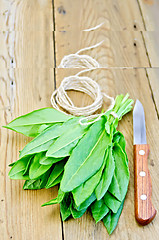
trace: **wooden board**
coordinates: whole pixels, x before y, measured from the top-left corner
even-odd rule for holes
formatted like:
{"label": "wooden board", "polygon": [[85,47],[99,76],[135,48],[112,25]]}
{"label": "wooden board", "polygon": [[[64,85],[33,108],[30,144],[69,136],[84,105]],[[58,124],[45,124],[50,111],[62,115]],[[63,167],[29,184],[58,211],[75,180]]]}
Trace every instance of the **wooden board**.
{"label": "wooden board", "polygon": [[138,0],[139,5],[140,9],[143,18],[143,22],[146,31],[158,31],[159,22],[158,19],[159,4],[158,0]]}
{"label": "wooden board", "polygon": [[[0,61],[0,126],[5,125],[14,118],[38,108],[43,107],[51,106],[50,101],[50,96],[54,88],[54,75],[53,62],[53,49],[52,26],[53,26],[52,19],[48,14],[48,10],[52,13],[52,5],[51,1],[13,1],[10,7],[10,14],[7,23],[5,27],[8,32],[1,32]],[[19,152],[29,140],[29,139],[19,134],[18,135],[0,127],[0,151],[1,155],[0,176],[1,189],[0,194],[0,210],[1,214],[0,221],[0,231],[2,240],[11,239],[24,240],[47,239],[51,240],[53,235],[56,240],[62,239],[59,206],[52,207],[51,209],[47,208],[40,208],[41,204],[57,196],[57,187],[51,190],[33,191],[23,191],[23,181],[11,181],[8,177],[9,168],[8,164],[18,159]],[[6,7],[6,1],[1,2],[1,6]],[[13,25],[13,16],[15,17]]]}
{"label": "wooden board", "polygon": [[146,54],[144,42],[141,33],[137,31],[106,31],[103,29],[99,29],[93,32],[83,32],[78,30],[65,32],[56,32],[55,44],[56,48],[56,53],[57,51],[56,58],[57,66],[59,65],[63,57],[68,54],[75,53],[79,50],[96,44],[102,41],[105,41],[101,45],[94,49],[85,51],[79,54],[87,54],[96,59],[102,67],[149,67],[149,62]]}
{"label": "wooden board", "polygon": [[47,67],[49,68],[54,67],[54,62],[53,51],[46,51],[45,52],[46,48],[53,49],[53,38],[52,32],[53,28],[52,15],[52,5],[50,0],[46,2],[39,0],[32,1],[28,0],[24,2],[19,0],[10,2],[6,7],[5,3],[3,8],[3,1],[1,3],[2,6],[1,11],[3,10],[3,18],[5,25],[5,31],[0,31],[1,44],[0,47],[0,67],[6,67],[10,68],[14,67],[19,67],[23,68],[30,67]]}
{"label": "wooden board", "polygon": [[32,31],[37,30],[48,31],[53,30],[52,11],[52,1],[50,0],[33,0],[35,1],[28,0],[24,1],[20,0],[13,0],[9,1],[5,0],[1,0],[0,3],[0,22],[1,26],[0,31],[6,31],[10,29],[11,31],[18,30],[28,30]]}
{"label": "wooden board", "polygon": [[154,102],[156,109],[157,116],[159,117],[159,68],[148,68],[150,69],[146,69],[148,78],[149,79],[149,83],[151,88],[152,94],[152,98]]}
{"label": "wooden board", "polygon": [[77,0],[76,1],[72,0],[54,0],[55,12],[55,20],[56,18],[55,27],[56,31],[67,31],[78,30],[78,31],[90,28],[95,26],[103,22],[103,28],[106,32],[106,30],[113,30],[117,31],[126,30],[131,31],[136,30],[141,31],[139,30],[144,30],[144,26],[138,5],[138,1],[128,0],[121,1],[115,0],[106,0],[108,1],[94,0],[95,1],[87,0],[83,1]]}
{"label": "wooden board", "polygon": [[[158,66],[156,58],[157,52],[153,47],[155,41],[146,39],[146,33],[141,33],[144,29],[155,30],[150,20],[144,20],[146,11],[143,6],[152,6],[140,3],[145,0],[127,0],[123,1],[113,0],[104,1],[100,0],[93,1],[89,0],[53,0],[15,0],[11,1],[1,0],[0,5],[0,111],[0,126],[4,125],[16,117],[42,107],[50,106],[50,97],[54,87],[54,82],[58,86],[64,77],[77,72],[81,69],[53,69],[54,66],[58,66],[63,56],[67,54],[74,53],[80,49],[104,40],[103,44],[99,47],[86,53],[98,60],[101,66],[111,68],[95,70],[86,74],[100,84],[103,91],[112,96],[116,96],[116,94],[129,92],[133,99],[139,98],[144,105],[146,117],[147,135],[147,140],[150,145],[149,167],[152,178],[153,193],[152,198],[154,206],[158,209],[159,205],[158,190],[158,151],[157,144],[159,140],[158,133],[158,113],[159,109],[158,88],[158,79],[159,73],[158,69],[130,69],[133,67],[142,67]],[[23,240],[39,240],[47,239],[68,240],[75,239],[79,240],[106,239],[108,235],[101,221],[97,226],[88,212],[81,218],[77,220],[71,219],[62,224],[60,216],[59,205],[42,208],[39,206],[57,195],[57,187],[51,190],[27,191],[22,190],[23,181],[11,181],[8,177],[8,164],[18,158],[18,152],[30,139],[7,130],[0,128],[0,150],[1,156],[0,179],[1,184],[0,199],[0,231],[2,240],[10,239]],[[157,239],[159,232],[159,219],[158,214],[153,222],[147,226],[141,227],[137,224],[134,217],[133,190],[133,158],[132,151],[133,147],[132,124],[132,113],[128,113],[120,123],[119,128],[126,137],[130,171],[130,183],[123,211],[117,228],[109,239],[128,239],[132,240],[149,239]],[[86,105],[92,100],[85,95],[71,91],[70,95],[77,106]],[[83,29],[87,29],[95,26],[104,22],[101,28],[92,32],[82,32]],[[152,19],[153,14],[148,17]],[[121,69],[127,67],[128,69]]]}
{"label": "wooden board", "polygon": [[159,20],[158,16],[159,8],[159,2],[156,0],[138,0],[139,5],[143,21],[144,26],[146,31],[143,31],[142,36],[143,34],[143,40],[144,40],[147,53],[149,60],[150,66],[153,67],[159,67],[159,47],[158,49],[159,41],[159,34],[158,30],[159,26]]}
{"label": "wooden board", "polygon": [[[56,231],[54,238],[58,240],[61,239],[61,224],[59,210],[59,206],[54,206],[49,209],[47,208],[40,208],[41,204],[57,196],[57,187],[51,190],[33,191],[23,191],[23,181],[18,181],[10,180],[8,176],[9,169],[8,164],[18,159],[19,150],[23,148],[29,139],[19,134],[14,133],[5,129],[1,129],[0,138],[1,165],[0,170],[0,180],[1,184],[0,201],[0,212],[1,210],[0,225],[1,239],[16,239],[18,240],[23,239],[27,240],[29,235],[29,239],[52,239],[51,235]],[[42,107],[50,106],[49,98],[53,88],[53,70],[45,69],[18,69],[14,70],[15,80],[12,86],[7,79],[7,75],[0,78],[1,99],[0,110],[1,119],[0,120],[1,125],[5,125],[14,118],[22,114],[25,114],[35,109]],[[44,83],[44,78],[45,80],[45,86]]]}
{"label": "wooden board", "polygon": [[[159,67],[159,47],[158,49],[159,43],[159,32],[157,31],[145,31],[144,33],[143,31],[143,36],[145,43],[146,48],[149,60],[150,66],[153,67]],[[158,9],[159,11],[159,8]]]}

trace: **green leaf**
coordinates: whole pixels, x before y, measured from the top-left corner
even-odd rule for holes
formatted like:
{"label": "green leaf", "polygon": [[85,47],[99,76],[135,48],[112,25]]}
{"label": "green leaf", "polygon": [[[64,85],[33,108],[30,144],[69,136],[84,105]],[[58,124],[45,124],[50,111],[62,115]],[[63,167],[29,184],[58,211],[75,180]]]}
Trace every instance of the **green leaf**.
{"label": "green leaf", "polygon": [[89,207],[92,203],[93,202],[96,200],[96,197],[94,193],[92,193],[92,195],[85,201],[79,206],[76,206],[75,204],[75,208],[79,211],[80,211]]}
{"label": "green leaf", "polygon": [[73,190],[72,192],[74,200],[77,206],[81,205],[82,203],[83,202],[90,197],[90,196],[93,192],[99,181],[101,177],[103,169],[105,166],[105,159],[106,159],[104,156],[104,160],[102,166],[97,172],[95,175],[94,175],[84,183],[78,187]]}
{"label": "green leaf", "polygon": [[115,169],[111,184],[110,183],[109,189],[108,189],[110,193],[116,197],[119,201],[122,201],[125,197],[127,191],[129,180],[129,171],[127,163],[127,160],[125,154],[122,150],[119,144],[115,143],[113,150],[113,154],[115,162]]}
{"label": "green leaf", "polygon": [[39,153],[37,154],[36,154],[32,162],[30,167],[29,174],[30,179],[36,179],[38,178],[46,172],[47,170],[51,168],[52,164],[48,165],[42,165],[39,163],[40,159],[41,158],[46,154],[44,153]]}
{"label": "green leaf", "polygon": [[70,208],[68,207],[62,202],[61,204],[60,202],[60,209],[62,220],[63,221],[65,221],[71,214]]}
{"label": "green leaf", "polygon": [[23,175],[27,167],[29,160],[30,162],[30,157],[24,157],[26,158],[19,159],[13,166],[9,172],[9,176],[12,180],[13,179],[28,180],[29,178],[29,176],[25,175],[24,177]]}
{"label": "green leaf", "polygon": [[61,124],[56,124],[52,126],[45,130],[39,135],[27,144],[20,153],[20,157],[22,157],[28,155],[33,154],[44,151],[47,151],[50,146],[54,141],[54,139],[58,137],[60,134],[60,132]]}
{"label": "green leaf", "polygon": [[63,177],[61,176],[60,175],[63,173],[65,162],[66,164],[66,161],[62,161],[58,163],[56,163],[56,164],[52,171],[50,176],[46,185],[46,188],[49,188],[55,185],[55,180],[57,183],[57,178],[59,178],[59,176],[60,176],[60,179]]}
{"label": "green leaf", "polygon": [[51,172],[51,169],[50,169],[42,175],[39,179],[31,180],[33,179],[29,180],[26,180],[23,186],[23,189],[28,189],[33,190],[37,189],[36,190],[44,188],[48,180],[49,176]]}
{"label": "green leaf", "polygon": [[78,118],[74,118],[69,120],[63,124],[58,123],[50,127],[45,130],[39,135],[26,145],[22,151],[21,150],[20,157],[27,155],[31,155],[30,154],[46,151],[47,151],[56,138],[60,136],[64,131],[68,131],[73,125],[74,124],[76,124],[78,120]]}
{"label": "green leaf", "polygon": [[11,163],[7,166],[11,167],[18,161],[16,161]]}
{"label": "green leaf", "polygon": [[50,169],[43,174],[40,178],[41,181],[40,186],[41,188],[45,188],[50,175],[52,170],[52,166]]}
{"label": "green leaf", "polygon": [[23,189],[28,190],[29,189],[30,190],[41,189],[41,180],[39,179],[35,180],[26,180],[23,186]]}
{"label": "green leaf", "polygon": [[94,220],[95,218],[96,223],[103,219],[108,213],[109,211],[109,209],[105,204],[103,199],[102,199],[98,201],[95,201],[91,206],[91,210]]}
{"label": "green leaf", "polygon": [[63,200],[60,204],[60,209],[62,220],[63,221],[65,221],[71,214],[71,212],[70,208],[72,199],[70,198],[70,194],[68,193],[66,194],[65,195],[65,196]]}
{"label": "green leaf", "polygon": [[52,187],[60,183],[63,176],[63,173],[61,173],[54,181],[52,184],[53,185],[48,186],[47,189]]}
{"label": "green leaf", "polygon": [[119,144],[121,147],[121,148],[125,150],[125,148],[126,144],[125,139],[122,133],[118,131],[114,134],[113,139],[114,144],[115,142]]}
{"label": "green leaf", "polygon": [[102,119],[92,125],[88,131],[85,135],[80,141],[77,146],[73,149],[72,153],[65,166],[64,173],[64,175],[61,182],[61,187],[62,191],[66,192],[71,191],[75,188],[82,184],[84,182],[97,172],[101,166],[103,162],[105,151],[105,150],[110,143],[110,138],[106,133],[105,129],[104,128],[104,120],[102,117]]}
{"label": "green leaf", "polygon": [[56,198],[49,201],[41,205],[43,207],[44,206],[53,205],[58,203],[57,200],[57,196]]}
{"label": "green leaf", "polygon": [[105,128],[107,133],[110,134],[110,125],[108,121],[105,123]]}
{"label": "green leaf", "polygon": [[111,194],[108,192],[107,192],[104,197],[104,201],[105,203],[108,207],[108,208],[112,210],[112,212],[116,213],[118,210],[121,204],[122,203]]}
{"label": "green leaf", "polygon": [[4,127],[23,134],[27,136],[34,137],[40,133],[46,128],[50,126],[50,124],[56,123],[59,122],[64,122],[73,117],[74,116],[67,115],[59,111],[52,108],[44,108],[42,109],[36,110],[29,113],[25,115],[23,115],[17,118],[12,121],[6,126],[4,126]]}
{"label": "green leaf", "polygon": [[125,154],[127,163],[128,165],[128,159],[125,148],[126,146],[126,142],[124,137],[122,133],[118,131],[114,136],[113,139],[113,141],[118,143],[122,149]]}
{"label": "green leaf", "polygon": [[70,209],[72,215],[74,219],[80,218],[85,212],[86,212],[87,208],[83,209],[84,210],[79,211],[73,207],[73,204],[71,204]]}
{"label": "green leaf", "polygon": [[60,158],[46,157],[46,154],[45,157],[44,156],[41,160],[40,158],[40,164],[45,165],[53,164],[63,160],[65,158]]}
{"label": "green leaf", "polygon": [[68,131],[65,132],[51,145],[46,154],[46,156],[51,157],[57,158],[69,156],[71,152],[71,150],[75,147],[78,142],[83,136],[86,133],[85,128],[87,127],[84,127],[79,124],[77,124],[77,125]]}
{"label": "green leaf", "polygon": [[47,128],[53,125],[54,124],[45,124],[39,125],[41,124],[37,124],[35,125],[20,126],[16,126],[14,129],[7,126],[4,126],[4,128],[9,128],[7,129],[13,130],[19,133],[21,133],[26,136],[31,137],[35,137],[37,136],[43,131]]}
{"label": "green leaf", "polygon": [[24,172],[23,171],[23,175],[29,175],[29,171],[30,165],[34,156],[30,156],[30,157],[26,166],[26,168]]}
{"label": "green leaf", "polygon": [[[49,147],[54,141],[54,139],[51,140],[46,142],[32,149],[28,152],[24,153],[26,152],[23,152],[23,149],[20,153],[20,157],[22,157],[35,154],[37,153],[46,152]],[[27,145],[26,146],[27,148]]]}
{"label": "green leaf", "polygon": [[123,200],[122,204],[121,204],[119,209],[117,213],[112,213],[111,211],[103,218],[103,222],[110,236],[111,233],[112,235],[112,233],[116,227],[120,216],[123,208],[124,201]]}
{"label": "green leaf", "polygon": [[61,203],[63,200],[66,194],[69,194],[64,192],[59,188],[58,192],[58,196],[57,197],[58,203]]}
{"label": "green leaf", "polygon": [[96,193],[97,200],[100,200],[104,195],[107,191],[111,183],[114,172],[115,166],[114,159],[112,155],[112,147],[110,147],[107,149],[106,160],[106,165],[104,170],[100,181],[95,190],[95,195]]}

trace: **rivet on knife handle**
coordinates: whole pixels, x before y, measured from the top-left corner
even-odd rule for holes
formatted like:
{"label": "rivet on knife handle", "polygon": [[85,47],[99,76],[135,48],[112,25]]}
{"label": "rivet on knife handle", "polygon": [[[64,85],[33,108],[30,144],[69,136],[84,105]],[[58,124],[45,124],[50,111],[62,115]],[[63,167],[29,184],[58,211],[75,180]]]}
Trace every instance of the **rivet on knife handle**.
{"label": "rivet on knife handle", "polygon": [[148,169],[148,165],[149,145],[147,144],[137,144],[139,145],[134,145],[134,168],[135,176],[134,174],[135,194],[135,215],[136,219],[141,225],[145,225],[151,222],[154,218],[156,214],[156,211],[152,204],[151,198],[152,192],[152,187],[150,174]]}

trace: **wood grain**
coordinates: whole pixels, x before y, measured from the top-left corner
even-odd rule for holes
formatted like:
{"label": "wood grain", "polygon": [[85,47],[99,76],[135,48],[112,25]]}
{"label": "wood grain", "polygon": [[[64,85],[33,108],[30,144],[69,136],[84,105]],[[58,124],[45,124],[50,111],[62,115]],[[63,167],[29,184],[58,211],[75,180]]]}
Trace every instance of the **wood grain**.
{"label": "wood grain", "polygon": [[71,31],[78,30],[78,31],[90,28],[95,26],[103,22],[104,24],[102,28],[106,31],[109,30],[113,30],[117,31],[126,30],[130,31],[137,30],[139,31],[144,30],[144,27],[137,1],[129,0],[120,1],[116,0],[106,0],[108,1],[94,0],[95,1],[87,0],[82,1],[80,0],[54,0],[55,10],[55,20],[56,18],[55,29],[58,31]]}
{"label": "wood grain", "polygon": [[[52,239],[52,235],[54,235],[54,239],[61,240],[61,223],[59,211],[59,206],[54,206],[50,208],[41,208],[41,204],[57,196],[57,188],[49,190],[25,191],[23,189],[23,181],[18,181],[10,180],[8,176],[9,169],[8,164],[18,159],[19,152],[30,139],[26,137],[1,128],[0,139],[1,164],[0,171],[0,180],[1,184],[0,199],[0,212],[1,210],[0,225],[1,239],[10,239],[10,238],[19,240],[38,239]],[[14,118],[38,108],[50,106],[50,96],[53,89],[53,69],[35,69],[14,69],[15,81],[12,86],[7,79],[7,76],[0,79],[1,98],[0,113],[1,117],[0,121],[1,125],[5,125]],[[56,230],[56,235],[53,234]]]}
{"label": "wood grain", "polygon": [[[129,0],[122,1],[114,0],[105,1],[101,0],[75,0],[52,0],[14,0],[10,1],[0,0],[0,7],[0,114],[0,125],[4,125],[16,117],[38,108],[50,106],[50,96],[53,90],[55,79],[58,86],[64,77],[73,74],[80,70],[74,69],[57,69],[54,80],[54,56],[58,66],[63,55],[76,52],[81,48],[95,44],[99,41],[105,40],[102,46],[89,52],[91,56],[96,58],[102,66],[112,68],[95,70],[87,74],[99,83],[103,91],[112,96],[116,96],[116,94],[129,92],[133,99],[139,98],[144,106],[146,116],[147,138],[151,148],[148,165],[152,179],[152,198],[155,208],[159,209],[159,194],[158,185],[159,165],[158,161],[159,157],[157,142],[159,141],[158,132],[158,76],[158,71],[153,69],[129,69],[116,69],[112,67],[149,67],[155,63],[149,55],[153,52],[148,46],[140,31],[147,29],[155,29],[151,21],[143,19],[142,7],[137,1]],[[105,228],[101,222],[96,225],[89,213],[85,213],[82,218],[75,220],[71,219],[61,225],[59,205],[39,208],[43,202],[48,201],[57,195],[57,189],[34,191],[24,191],[22,187],[23,181],[11,181],[8,177],[8,164],[18,158],[18,151],[30,140],[25,137],[0,128],[0,148],[1,156],[0,179],[1,184],[0,199],[0,231],[2,240],[11,239],[22,240],[65,239],[63,240],[75,239],[79,240],[106,239],[108,235]],[[119,124],[119,129],[126,137],[130,171],[130,183],[123,211],[116,230],[109,239],[128,240],[158,239],[159,231],[159,219],[157,215],[153,222],[144,227],[140,227],[135,221],[133,200],[134,196],[133,156],[132,135],[132,113],[128,113]],[[88,96],[74,92],[69,92],[73,100],[78,106],[89,104],[91,100]],[[104,23],[100,30],[90,33],[80,31],[95,26],[103,21]],[[103,107],[106,109],[109,103],[105,103]],[[56,31],[53,35],[54,24]]]}
{"label": "wood grain", "polygon": [[[134,145],[134,179],[135,207],[135,216],[137,221],[142,225],[146,225],[150,223],[154,218],[156,214],[156,211],[152,204],[151,198],[152,192],[152,186],[150,173],[148,167],[148,158],[150,150],[150,148],[148,144],[137,144],[139,145]],[[143,151],[142,155],[139,151]],[[146,197],[143,200],[142,197]]]}
{"label": "wood grain", "polygon": [[143,31],[142,33],[145,44],[146,49],[150,64],[151,67],[159,67],[159,63],[158,65],[159,59],[159,52],[158,48],[159,40],[159,34],[158,30],[159,24],[158,16],[159,8],[159,2],[156,0],[138,0],[139,5],[143,21],[144,26],[146,31]]}
{"label": "wood grain", "polygon": [[54,67],[54,62],[53,51],[46,51],[46,49],[53,49],[53,36],[52,32],[53,28],[52,15],[52,1],[43,1],[39,0],[31,1],[30,0],[24,1],[20,0],[6,1],[3,0],[1,3],[1,12],[3,9],[3,22],[5,25],[5,30],[0,32],[1,45],[0,46],[0,67],[13,68],[40,67],[48,67],[50,68]]}
{"label": "wood grain", "polygon": [[[38,108],[50,106],[50,97],[54,87],[54,75],[53,62],[53,52],[52,25],[53,27],[52,18],[48,16],[48,11],[52,11],[52,1],[12,1],[12,6],[10,1],[1,1],[1,7],[9,8],[10,12],[5,31],[0,33],[1,40],[0,53],[0,126],[5,125],[14,118]],[[62,239],[62,233],[59,206],[54,206],[50,208],[41,208],[41,204],[57,196],[57,188],[49,190],[29,191],[23,191],[23,181],[11,181],[8,176],[9,169],[8,164],[18,159],[19,152],[30,139],[2,128],[0,128],[0,151],[1,155],[0,176],[1,187],[0,194],[0,210],[1,214],[0,221],[1,240],[12,239],[20,240],[51,239],[53,235],[56,240]]]}
{"label": "wood grain", "polygon": [[61,60],[64,56],[72,53],[76,53],[80,49],[94,45],[100,41],[104,40],[101,46],[94,49],[85,51],[80,54],[87,54],[96,59],[102,67],[150,67],[148,58],[146,54],[145,47],[141,33],[137,31],[106,31],[101,29],[93,32],[83,32],[78,30],[69,32],[56,32],[55,36],[55,40],[56,52],[57,52],[56,57],[57,66],[60,64]]}
{"label": "wood grain", "polygon": [[144,26],[146,31],[158,31],[159,23],[158,18],[159,4],[158,0],[138,0],[138,1],[140,8],[143,19]]}
{"label": "wood grain", "polygon": [[159,118],[159,68],[150,68],[146,69],[146,70],[148,77],[151,88],[152,93],[152,97],[156,108],[156,113]]}
{"label": "wood grain", "polygon": [[[148,163],[151,176],[152,176],[152,202],[157,210],[159,206],[159,200],[158,196],[159,192],[158,187],[159,162],[158,161],[159,155],[157,142],[159,141],[158,130],[158,120],[154,104],[151,96],[151,92],[147,78],[145,69],[115,69],[102,69],[94,70],[84,75],[91,77],[99,83],[103,91],[111,96],[115,96],[122,93],[126,95],[127,91],[134,100],[139,99],[142,103],[144,107],[146,117],[147,137],[147,141],[150,145],[151,150]],[[135,219],[134,210],[134,181],[133,146],[132,116],[132,113],[128,113],[121,121],[118,129],[124,134],[127,143],[126,148],[129,160],[130,180],[128,191],[125,202],[123,211],[118,224],[117,228],[111,236],[110,239],[120,239],[118,240],[127,239],[133,240],[152,239],[157,239],[159,232],[158,223],[159,225],[159,218],[157,214],[152,223],[143,227],[139,226]],[[76,239],[105,239],[109,237],[102,222],[95,224],[95,223],[92,217],[89,213],[85,213],[83,217],[75,220],[71,219],[65,222],[64,223],[64,239],[71,240],[72,236]],[[75,92],[70,93],[71,98],[76,105],[82,106],[90,103],[90,100],[86,95],[82,94],[82,96]],[[58,87],[64,76],[72,75],[80,71],[76,69],[57,69],[56,73],[57,85]],[[109,105],[104,104],[103,108],[106,109]]]}
{"label": "wood grain", "polygon": [[53,30],[52,11],[52,1],[50,0],[24,0],[26,1],[18,0],[1,0],[0,3],[0,17],[1,31],[7,31],[9,27],[13,29],[10,30],[23,31],[21,30],[28,31],[36,31],[34,30],[41,31],[48,31]]}
{"label": "wood grain", "polygon": [[143,37],[144,39],[147,52],[151,68],[152,67],[159,67],[159,47],[158,49],[159,41],[159,32],[157,31],[144,31],[143,33]]}

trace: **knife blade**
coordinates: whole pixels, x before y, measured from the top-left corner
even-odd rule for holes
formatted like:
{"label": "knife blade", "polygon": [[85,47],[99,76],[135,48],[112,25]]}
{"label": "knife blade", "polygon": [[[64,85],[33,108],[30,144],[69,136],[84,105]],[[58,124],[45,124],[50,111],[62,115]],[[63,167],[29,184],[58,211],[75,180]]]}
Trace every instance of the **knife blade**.
{"label": "knife blade", "polygon": [[144,109],[140,101],[138,100],[137,100],[134,108],[133,115],[133,123],[134,145],[134,184],[135,206],[135,217],[138,222],[142,225],[145,225],[151,222],[154,218],[156,214],[156,211],[152,204],[151,198],[152,192],[152,187],[150,173],[148,167],[148,157],[150,149],[149,146],[146,141],[146,133],[145,118]]}

